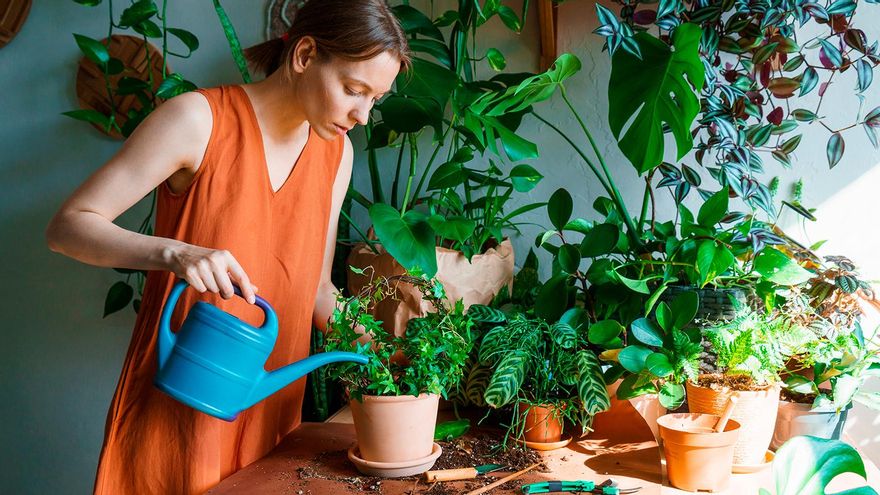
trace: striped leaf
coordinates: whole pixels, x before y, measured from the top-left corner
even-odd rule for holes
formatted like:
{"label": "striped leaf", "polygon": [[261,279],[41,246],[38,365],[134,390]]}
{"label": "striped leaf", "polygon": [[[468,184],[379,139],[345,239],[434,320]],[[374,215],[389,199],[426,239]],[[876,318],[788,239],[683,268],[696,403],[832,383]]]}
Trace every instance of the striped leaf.
{"label": "striped leaf", "polygon": [[576,358],[578,373],[578,395],[586,412],[591,415],[610,409],[610,400],[597,357],[590,350],[581,350],[576,354]]}
{"label": "striped leaf", "polygon": [[491,374],[491,369],[487,366],[480,363],[475,363],[470,369],[467,374],[465,382],[464,398],[466,399],[465,405],[472,404],[478,407],[485,407],[484,393],[487,388]]}
{"label": "striped leaf", "polygon": [[508,328],[504,326],[500,325],[493,328],[488,332],[484,336],[479,349],[478,362],[488,364],[493,360],[495,354],[505,346],[509,338]]}
{"label": "striped leaf", "polygon": [[550,326],[550,333],[552,338],[555,343],[564,349],[570,349],[575,346],[577,338],[577,334],[574,328],[567,323],[557,322]]}
{"label": "striped leaf", "polygon": [[485,403],[494,408],[499,408],[512,402],[522,385],[527,370],[528,356],[524,350],[515,350],[503,356],[492,375],[484,395]]}
{"label": "striped leaf", "polygon": [[469,307],[467,314],[471,319],[477,323],[483,323],[500,324],[506,322],[506,316],[502,311],[485,305],[476,304]]}

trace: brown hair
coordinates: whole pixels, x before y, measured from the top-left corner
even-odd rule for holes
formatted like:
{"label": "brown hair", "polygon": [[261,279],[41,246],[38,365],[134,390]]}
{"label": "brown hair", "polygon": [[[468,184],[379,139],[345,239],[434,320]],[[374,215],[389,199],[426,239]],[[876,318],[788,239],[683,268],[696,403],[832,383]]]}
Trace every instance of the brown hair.
{"label": "brown hair", "polygon": [[319,56],[331,55],[350,60],[366,60],[387,51],[401,59],[401,71],[410,67],[410,53],[406,35],[395,16],[384,0],[309,0],[297,11],[293,22],[285,36],[267,41],[244,50],[244,55],[254,69],[268,76],[280,68],[290,63],[293,49],[301,38],[309,36],[315,40]]}

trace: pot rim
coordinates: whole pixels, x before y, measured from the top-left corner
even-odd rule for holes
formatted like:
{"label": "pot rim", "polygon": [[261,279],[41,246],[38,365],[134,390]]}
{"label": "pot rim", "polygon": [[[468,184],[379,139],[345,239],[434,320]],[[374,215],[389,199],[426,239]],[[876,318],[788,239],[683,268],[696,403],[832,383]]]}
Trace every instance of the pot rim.
{"label": "pot rim", "polygon": [[[369,401],[370,402],[410,402],[424,400],[430,400],[435,398],[439,398],[439,394],[423,393],[418,396],[409,395],[391,396],[362,395],[362,399],[361,403]],[[349,401],[355,401],[355,399],[349,397]]]}
{"label": "pot rim", "polygon": [[[779,408],[801,412],[806,414],[810,413],[817,414],[837,414],[838,412],[833,406],[822,408],[813,408],[811,404],[797,402],[780,399],[779,404]],[[851,401],[839,412],[842,413],[847,411],[853,407],[853,402]]]}
{"label": "pot rim", "polygon": [[[713,389],[712,387],[704,386],[694,382],[689,379],[686,382],[686,386],[713,391],[714,392],[721,393],[734,392],[738,394],[763,394],[769,392],[774,392],[777,390],[781,391],[782,387],[780,382],[772,382],[761,388],[753,390],[741,390],[725,386],[722,390]],[[698,377],[698,381],[704,377],[721,376],[724,374],[721,373],[714,373],[710,374],[700,374]]]}

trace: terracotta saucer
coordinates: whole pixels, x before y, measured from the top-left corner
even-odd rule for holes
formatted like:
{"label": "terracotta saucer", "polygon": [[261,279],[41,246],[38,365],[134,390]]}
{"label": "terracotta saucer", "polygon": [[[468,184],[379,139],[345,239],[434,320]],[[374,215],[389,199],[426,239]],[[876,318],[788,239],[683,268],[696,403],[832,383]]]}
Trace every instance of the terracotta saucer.
{"label": "terracotta saucer", "polygon": [[549,451],[559,449],[565,447],[571,442],[573,438],[571,435],[556,442],[539,442],[527,441],[523,439],[516,439],[510,436],[510,439],[517,443],[522,444],[531,449],[541,451]]}
{"label": "terracotta saucer", "polygon": [[759,464],[754,465],[738,464],[733,464],[732,471],[734,473],[751,473],[760,471],[769,467],[772,463],[775,457],[774,451],[767,450],[764,457],[764,462]]}
{"label": "terracotta saucer", "polygon": [[418,459],[408,461],[396,462],[375,462],[362,459],[357,445],[352,446],[348,451],[348,458],[355,465],[359,472],[366,475],[388,478],[394,478],[410,476],[423,473],[427,471],[433,466],[437,459],[442,454],[442,449],[439,444],[433,443],[432,452],[428,456]]}

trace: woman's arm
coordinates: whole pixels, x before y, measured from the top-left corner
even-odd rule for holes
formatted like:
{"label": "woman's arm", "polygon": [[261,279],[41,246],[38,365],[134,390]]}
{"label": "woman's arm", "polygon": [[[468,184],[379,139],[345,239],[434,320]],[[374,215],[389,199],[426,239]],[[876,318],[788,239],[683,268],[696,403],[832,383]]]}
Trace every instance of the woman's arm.
{"label": "woman's arm", "polygon": [[336,306],[336,296],[339,291],[332,282],[331,277],[332,265],[335,253],[338,221],[342,205],[348,190],[352,172],[353,152],[350,140],[345,136],[344,149],[333,187],[332,200],[321,274],[321,279],[316,297],[313,318],[314,324],[323,332],[327,332],[327,324]]}
{"label": "woman's arm", "polygon": [[204,155],[213,125],[211,111],[206,99],[198,93],[187,93],[167,101],[150,114],[126,141],[120,151],[83,183],[61,207],[47,227],[46,240],[51,250],[92,265],[146,270],[168,270],[185,279],[199,292],[213,291],[229,299],[233,294],[230,276],[239,283],[247,300],[253,302],[253,288],[241,267],[229,252],[195,246],[172,239],[143,235],[118,227],[113,221],[176,172],[191,177],[197,169]]}

